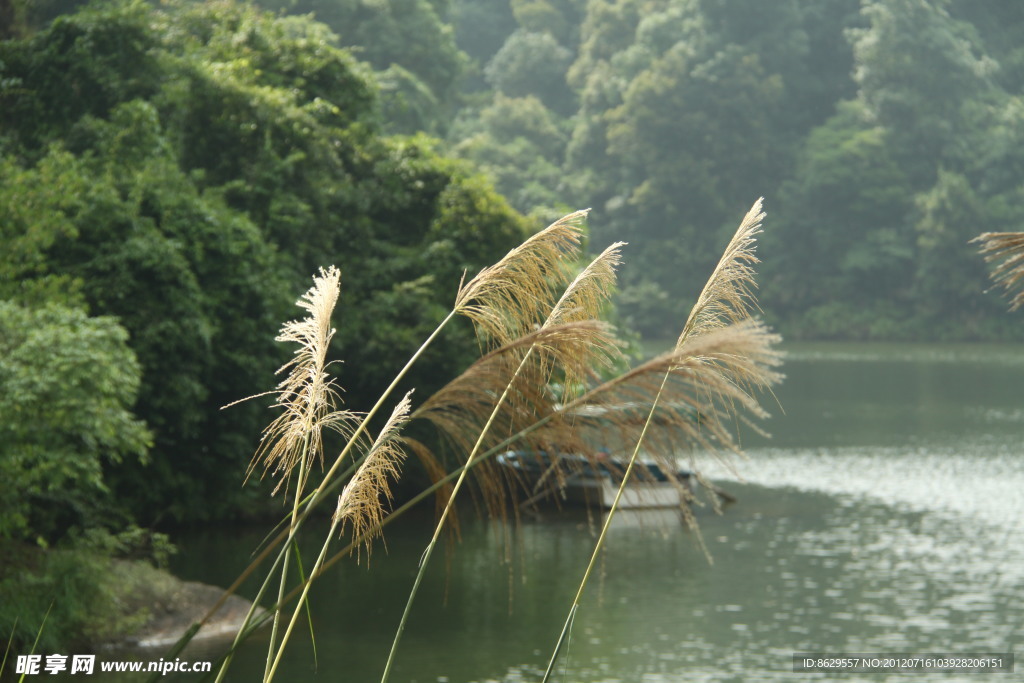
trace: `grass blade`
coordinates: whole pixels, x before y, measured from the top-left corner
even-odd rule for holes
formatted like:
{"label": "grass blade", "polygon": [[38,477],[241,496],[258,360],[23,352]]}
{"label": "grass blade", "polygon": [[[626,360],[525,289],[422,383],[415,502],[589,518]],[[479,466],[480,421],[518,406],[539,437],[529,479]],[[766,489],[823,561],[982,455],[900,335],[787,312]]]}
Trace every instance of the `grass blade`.
{"label": "grass blade", "polygon": [[[312,620],[311,609],[308,600],[304,600],[300,602],[300,608],[303,608],[306,614],[310,632],[313,657],[314,671],[318,670],[318,660],[314,626]],[[301,558],[301,554],[296,543],[293,547],[300,579],[300,583],[305,584],[307,581],[304,571]]]}
{"label": "grass blade", "polygon": [[14,637],[16,633],[19,618],[16,615],[12,630],[5,651],[3,659],[0,663],[0,676],[2,676],[13,642]]}
{"label": "grass blade", "polygon": [[[46,612],[38,630],[36,636],[29,654],[31,655],[35,654],[35,651],[45,627],[49,615],[52,609],[55,600],[52,600]],[[24,672],[19,679],[19,683],[23,683],[26,674]]]}

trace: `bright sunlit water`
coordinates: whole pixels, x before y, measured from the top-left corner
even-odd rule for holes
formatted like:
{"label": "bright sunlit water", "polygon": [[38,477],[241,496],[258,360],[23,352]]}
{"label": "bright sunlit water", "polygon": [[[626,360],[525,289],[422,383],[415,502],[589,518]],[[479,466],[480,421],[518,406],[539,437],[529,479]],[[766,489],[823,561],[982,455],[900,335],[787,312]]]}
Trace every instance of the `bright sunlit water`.
{"label": "bright sunlit water", "polygon": [[[784,368],[788,378],[776,394],[783,410],[772,404],[771,439],[747,438],[748,460],[737,463],[742,480],[723,469],[715,470],[720,484],[739,499],[719,517],[704,509],[697,513],[713,566],[673,513],[622,514],[613,528],[599,574],[592,580],[555,680],[592,683],[684,681],[906,680],[907,674],[793,674],[792,657],[795,652],[963,653],[1020,651],[1024,617],[1024,347],[887,345],[817,345],[793,348]],[[598,518],[554,512],[541,519],[523,519],[517,530],[465,518],[461,541],[447,558],[437,553],[405,635],[392,680],[453,683],[539,681],[593,544]],[[377,681],[430,528],[427,513],[395,526],[367,564],[346,563],[318,585],[313,594],[317,665],[305,626],[285,662],[283,681]],[[216,529],[184,538],[174,569],[183,577],[227,585],[243,567],[261,532]],[[228,680],[256,681],[262,671],[264,634],[244,650]],[[914,681],[979,681],[987,676],[919,673]],[[311,539],[305,551],[311,562],[320,541]]]}

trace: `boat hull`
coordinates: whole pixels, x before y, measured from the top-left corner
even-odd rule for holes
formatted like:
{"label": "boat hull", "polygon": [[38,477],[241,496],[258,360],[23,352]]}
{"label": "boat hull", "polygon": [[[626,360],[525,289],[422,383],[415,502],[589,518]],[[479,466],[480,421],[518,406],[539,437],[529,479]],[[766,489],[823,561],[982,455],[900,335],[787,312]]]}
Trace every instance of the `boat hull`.
{"label": "boat hull", "polygon": [[[622,509],[673,508],[683,504],[682,496],[677,486],[669,482],[652,482],[632,481],[623,488],[618,507]],[[568,480],[563,490],[563,499],[569,503],[583,505],[594,505],[607,509],[613,506],[619,487],[610,477]]]}
{"label": "boat hull", "polygon": [[[559,478],[561,485],[547,499],[557,499],[567,504],[593,506],[607,509],[612,507],[619,489],[620,475],[626,468],[620,463],[609,463],[596,468],[580,464],[582,456],[562,456],[563,460],[570,460],[576,467]],[[635,472],[623,489],[618,508],[622,509],[678,508],[685,503],[685,496],[681,488],[690,489],[690,474],[684,471],[676,472],[674,479],[669,477],[655,465],[647,463],[640,466],[641,471]],[[535,488],[535,484],[542,479],[549,468],[559,466],[557,460],[547,455],[511,451],[498,457],[498,463],[514,472],[528,490]]]}

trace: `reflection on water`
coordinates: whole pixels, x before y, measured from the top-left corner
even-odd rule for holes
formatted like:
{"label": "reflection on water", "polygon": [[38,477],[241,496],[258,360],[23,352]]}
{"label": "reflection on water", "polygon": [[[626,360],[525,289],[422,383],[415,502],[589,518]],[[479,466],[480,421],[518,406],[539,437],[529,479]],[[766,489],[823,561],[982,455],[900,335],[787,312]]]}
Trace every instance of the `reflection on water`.
{"label": "reflection on water", "polygon": [[[1019,642],[1024,615],[1024,556],[1019,529],[995,527],[951,514],[900,509],[857,495],[826,495],[793,489],[731,484],[742,503],[729,509],[725,517],[702,519],[702,530],[716,563],[711,568],[691,548],[668,547],[660,553],[645,552],[642,538],[615,539],[606,562],[604,601],[591,600],[580,616],[597,620],[574,646],[567,681],[643,680],[648,681],[793,680],[789,668],[793,652],[833,652],[1012,651]],[[498,680],[533,680],[530,667],[514,667]],[[843,680],[885,680],[883,675],[844,675]],[[936,674],[916,674],[916,680],[957,680]],[[648,545],[661,546],[650,531]]]}
{"label": "reflection on water", "polygon": [[[801,346],[786,362],[787,381],[778,394],[786,412],[772,419],[773,441],[748,438],[749,461],[740,464],[743,481],[719,469],[720,484],[740,500],[721,516],[698,510],[703,539],[715,562],[712,567],[675,513],[622,514],[613,528],[608,547],[575,622],[561,681],[791,681],[794,652],[1011,652],[1020,648],[1024,618],[1024,351],[1015,347]],[[502,525],[467,521],[446,573],[443,560],[432,566],[405,636],[393,680],[427,682],[539,681],[588,557],[600,519],[578,512],[523,520],[515,532]],[[425,516],[408,519],[387,534],[387,550],[377,549],[369,567],[349,562],[314,589],[317,674],[307,633],[299,638],[286,663],[287,681],[366,681],[378,678],[431,523]],[[261,536],[212,532],[186,539],[178,571],[186,577],[227,584]],[[244,652],[230,680],[258,679],[264,656],[257,641]],[[914,681],[978,681],[978,676],[914,673]],[[906,675],[843,674],[842,681],[906,680]],[[801,680],[828,680],[826,674],[799,674]],[[310,538],[308,555],[319,545]]]}
{"label": "reflection on water", "polygon": [[[1024,476],[1024,449],[1021,445],[973,443],[966,440],[946,446],[893,448],[757,449],[749,453],[751,459],[741,467],[742,480],[774,487],[791,487],[828,493],[840,497],[849,495],[885,502],[897,509],[942,513],[955,519],[972,520],[1001,528],[1008,533],[1021,530],[1020,520],[1024,519],[1024,495],[1020,489]],[[729,471],[712,465],[707,468],[721,478],[736,478]]]}

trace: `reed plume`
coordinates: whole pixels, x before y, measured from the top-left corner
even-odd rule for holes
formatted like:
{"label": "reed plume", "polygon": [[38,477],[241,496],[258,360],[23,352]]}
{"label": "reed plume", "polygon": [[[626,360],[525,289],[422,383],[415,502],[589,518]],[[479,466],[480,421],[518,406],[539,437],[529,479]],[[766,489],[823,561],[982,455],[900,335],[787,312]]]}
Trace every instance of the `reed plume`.
{"label": "reed plume", "polygon": [[[542,329],[547,329],[576,322],[595,321],[603,314],[616,285],[616,270],[621,264],[621,249],[627,243],[615,242],[594,259],[579,273],[567,287],[548,315]],[[577,349],[569,349],[576,358],[563,359],[558,365],[563,371],[563,401],[572,396],[588,378],[609,368],[622,356],[618,344],[610,334],[595,334],[591,339],[583,341],[585,345]],[[542,354],[542,359],[557,359],[556,355]]]}
{"label": "reed plume", "polygon": [[[493,410],[497,397],[509,386],[516,396],[507,401],[524,412],[523,419],[508,414],[501,418],[510,427],[524,427],[519,421],[550,411],[554,396],[546,385],[556,367],[578,375],[592,374],[595,367],[591,356],[596,350],[603,356],[618,349],[610,327],[601,321],[586,320],[543,328],[484,355],[457,377],[435,393],[413,412],[412,417],[429,420],[455,444],[472,446]],[[522,351],[531,347],[538,356],[546,356],[520,368]],[[494,428],[495,432],[510,433],[508,428]]]}
{"label": "reed plume", "polygon": [[[451,495],[424,553],[404,611],[398,627],[382,677],[382,683],[387,681],[402,634],[427,565],[442,529],[469,470],[508,400],[514,401],[517,380],[534,367],[539,375],[534,386],[545,387],[556,364],[559,355],[550,353],[559,345],[548,343],[551,339],[538,337],[524,347],[525,351],[497,400],[466,458],[466,464],[452,490]],[[569,319],[584,320],[598,314],[611,290],[620,245],[613,245],[599,256],[577,277],[567,286],[560,298],[549,306],[547,299],[529,305],[529,310],[534,313],[544,310],[548,313],[540,326],[540,333],[558,330],[560,320]],[[593,366],[605,349],[618,347],[590,342],[574,346],[580,353],[572,355],[571,363],[585,358],[585,364]],[[577,227],[586,212],[577,212],[562,219],[549,228],[553,235],[564,228]],[[518,300],[505,298],[507,291],[511,291],[511,283],[492,290],[498,301],[510,305],[518,313],[526,310]],[[535,277],[546,273],[518,272],[516,279]],[[478,298],[485,295],[488,290],[482,290],[472,295]],[[499,332],[503,334],[513,328],[501,327]],[[515,344],[505,343],[506,348],[518,348]],[[522,283],[522,287],[530,287],[530,283]]]}
{"label": "reed plume", "polygon": [[540,325],[548,315],[556,293],[555,284],[566,264],[577,260],[583,225],[589,210],[581,210],[565,216],[525,241],[492,266],[484,268],[473,279],[460,284],[454,307],[455,312],[470,319],[484,338],[493,346],[506,345]]}
{"label": "reed plume", "polygon": [[[382,498],[391,500],[389,478],[397,479],[404,453],[399,445],[398,433],[408,416],[411,404],[410,390],[396,406],[380,433],[364,455],[362,462],[339,496],[331,527],[308,579],[304,583],[299,600],[300,606],[306,603],[312,582],[321,571],[331,539],[340,527],[343,532],[346,525],[351,524],[354,538],[360,547],[365,546],[369,556],[373,538],[380,533],[384,517]],[[276,672],[301,610],[297,608],[293,613],[268,673],[264,676],[264,683],[270,683]]]}
{"label": "reed plume", "polygon": [[[508,435],[525,430],[539,418],[552,413],[556,399],[563,400],[612,365],[621,355],[620,344],[607,324],[598,320],[614,288],[615,270],[621,263],[620,249],[625,243],[618,242],[608,247],[576,275],[553,305],[540,328],[525,334],[483,356],[459,376],[428,399],[413,415],[431,422],[452,444],[456,453],[475,454]],[[507,473],[485,466],[474,470],[489,510],[500,514],[505,510]],[[543,439],[536,444],[567,446],[574,439],[570,428],[553,433],[565,423],[554,423],[535,435]],[[563,392],[557,397],[550,388],[555,372],[559,373]],[[581,214],[577,211],[556,224],[562,223]]]}
{"label": "reed plume", "polygon": [[335,332],[330,320],[340,292],[340,270],[333,266],[313,276],[314,284],[295,304],[309,313],[305,318],[284,323],[275,341],[298,344],[293,357],[275,373],[288,372],[277,387],[275,405],[284,411],[265,429],[259,446],[248,468],[247,477],[262,463],[264,477],[268,472],[281,478],[273,493],[291,478],[296,466],[298,472],[286,546],[279,557],[281,569],[278,593],[278,607],[275,611],[264,678],[272,677],[273,657],[280,619],[280,604],[287,584],[289,563],[286,551],[293,541],[300,525],[299,507],[314,461],[319,460],[323,466],[323,429],[331,429],[341,433],[351,444],[360,437],[356,427],[359,417],[345,410],[336,410],[338,394],[335,382],[327,373],[327,350]]}
{"label": "reed plume", "polygon": [[[633,451],[572,604],[543,678],[546,683],[572,626],[580,601],[647,435],[653,425],[656,433],[666,423],[671,429],[661,431],[670,435],[675,431],[687,442],[717,453],[722,445],[736,451],[731,431],[725,427],[724,417],[738,415],[741,407],[756,416],[766,415],[750,392],[754,388],[767,388],[780,377],[772,370],[779,358],[770,346],[779,339],[750,317],[750,310],[757,307],[754,295],[754,242],[764,215],[761,210],[762,199],[758,199],[745,216],[691,310],[673,351],[664,358],[655,359],[654,365],[663,364],[656,390],[653,383],[641,382],[644,392],[636,397],[651,402],[633,443]],[[651,375],[641,372],[609,385],[613,402],[605,404],[606,412],[630,405],[628,390],[632,379],[651,379]],[[683,512],[691,528],[697,529],[692,513],[684,506]],[[620,428],[629,425],[631,420],[619,420]]]}
{"label": "reed plume", "polygon": [[[480,440],[479,450],[492,447],[507,436],[526,430],[540,418],[554,412],[557,398],[548,385],[556,368],[565,376],[590,377],[619,352],[611,327],[601,321],[585,320],[542,328],[481,357],[459,376],[433,395],[412,414],[412,418],[428,420],[445,438],[453,452],[469,454]],[[488,509],[498,515],[506,510],[506,471],[485,464],[473,470]],[[556,432],[556,424],[533,433],[535,440],[523,439],[539,449],[556,444],[568,444],[573,437],[571,428]],[[501,410],[495,412],[496,398],[505,392],[506,398]],[[533,349],[530,362],[522,364],[524,350]]]}
{"label": "reed plume", "polygon": [[666,466],[674,462],[673,453],[697,448],[710,453],[740,451],[730,423],[738,414],[762,419],[768,416],[753,394],[755,390],[767,388],[782,378],[775,369],[781,362],[781,354],[772,347],[781,339],[757,320],[748,320],[692,337],[680,346],[658,356],[596,387],[560,411],[563,419],[571,422],[582,435],[614,431],[620,444],[635,444],[649,412],[651,398],[661,391],[661,398],[653,409],[652,425],[656,428],[647,435],[657,447],[647,449],[656,457],[664,457]]}
{"label": "reed plume", "polygon": [[993,281],[1002,286],[1011,297],[1010,311],[1014,311],[1024,306],[1024,232],[988,232],[980,235],[971,242],[981,242],[980,252],[988,263],[998,262],[991,274]]}
{"label": "reed plume", "polygon": [[353,537],[362,539],[369,555],[373,537],[379,533],[384,514],[382,499],[391,501],[390,480],[397,480],[400,466],[405,457],[399,436],[399,431],[408,418],[411,406],[411,390],[400,401],[375,440],[366,453],[362,463],[348,482],[339,496],[332,523],[344,532],[346,525],[351,525]]}
{"label": "reed plume", "polygon": [[[677,469],[675,453],[699,450],[720,456],[740,452],[731,422],[738,420],[760,431],[754,420],[768,417],[753,395],[760,390],[767,390],[782,377],[773,369],[781,364],[781,354],[772,347],[781,340],[750,315],[758,309],[755,296],[756,235],[761,231],[762,199],[758,199],[745,215],[687,317],[675,348],[594,388],[575,401],[567,401],[551,424],[570,422],[577,436],[573,446],[602,441],[617,450],[629,450],[645,439],[649,445],[645,452],[669,475]],[[698,481],[706,483],[693,457],[689,465]],[[717,495],[710,500],[717,507]],[[613,433],[616,443],[608,444]],[[690,492],[681,488],[685,498]]]}
{"label": "reed plume", "polygon": [[741,321],[749,317],[752,309],[758,307],[752,290],[756,287],[754,266],[759,262],[754,252],[757,234],[761,233],[761,223],[765,215],[762,210],[763,198],[759,198],[748,211],[694,304],[677,341],[679,347],[691,334],[699,334]]}
{"label": "reed plume", "polygon": [[[323,460],[323,429],[330,429],[349,437],[358,416],[346,410],[337,410],[338,392],[335,380],[327,374],[326,353],[335,332],[330,321],[340,291],[340,271],[332,266],[313,277],[315,283],[295,304],[309,313],[305,318],[286,322],[274,341],[297,344],[293,358],[277,370],[276,374],[287,373],[277,386],[275,406],[283,411],[264,431],[259,445],[248,468],[247,478],[262,464],[263,475],[282,476],[275,493],[301,462],[304,480],[314,460]],[[306,483],[300,480],[296,488],[301,491]]]}

